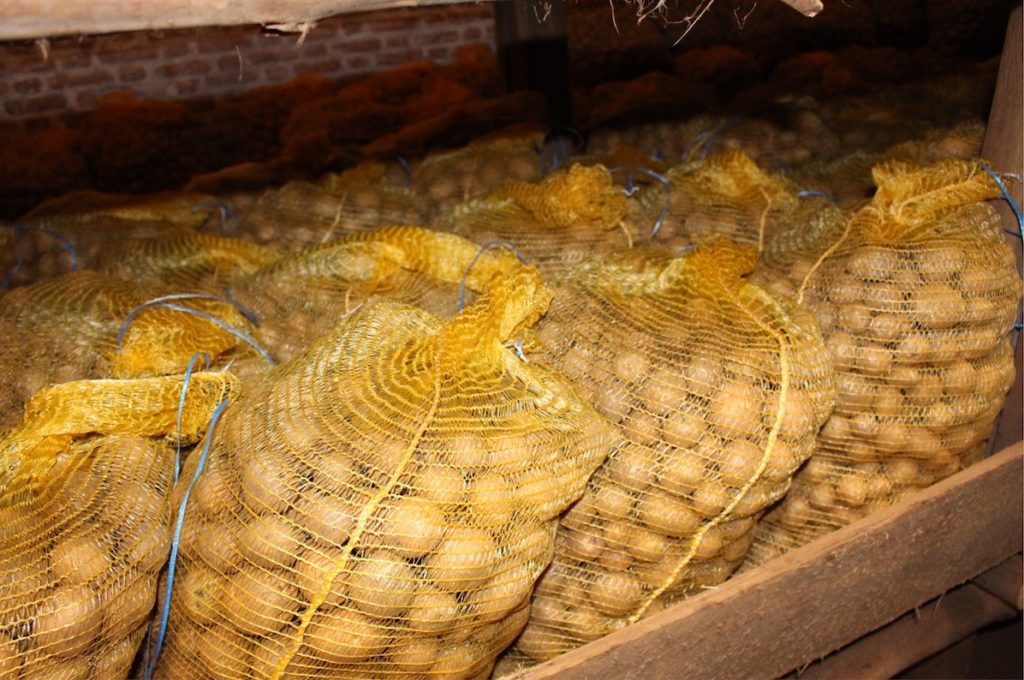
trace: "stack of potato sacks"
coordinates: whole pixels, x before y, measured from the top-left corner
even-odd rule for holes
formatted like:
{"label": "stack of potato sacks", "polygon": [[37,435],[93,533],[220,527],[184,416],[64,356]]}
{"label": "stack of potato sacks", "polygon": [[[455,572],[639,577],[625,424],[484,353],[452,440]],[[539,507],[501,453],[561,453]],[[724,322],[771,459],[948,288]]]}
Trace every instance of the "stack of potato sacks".
{"label": "stack of potato sacks", "polygon": [[[506,344],[535,324],[552,299],[535,269],[521,265],[512,255],[485,253],[466,279],[481,295],[448,322],[418,308],[375,297],[295,359],[264,374],[224,416],[185,513],[167,640],[156,666],[156,677],[378,677],[391,673],[445,677],[487,677],[498,654],[525,626],[533,584],[550,561],[558,515],[580,496],[588,478],[607,453],[610,436],[605,421],[555,372],[522,361]],[[382,231],[376,239],[402,252],[405,265],[445,281],[458,281],[478,249],[470,243],[447,252],[437,247],[439,235],[416,229]]]}

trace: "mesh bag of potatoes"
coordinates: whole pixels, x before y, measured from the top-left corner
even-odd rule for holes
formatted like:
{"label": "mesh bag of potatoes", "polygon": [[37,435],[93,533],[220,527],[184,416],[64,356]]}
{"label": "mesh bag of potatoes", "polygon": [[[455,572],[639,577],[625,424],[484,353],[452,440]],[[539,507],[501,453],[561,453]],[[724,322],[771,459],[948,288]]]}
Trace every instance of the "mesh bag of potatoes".
{"label": "mesh bag of potatoes", "polygon": [[760,249],[768,237],[781,230],[789,213],[798,205],[797,193],[779,176],[765,172],[740,150],[730,150],[676,166],[666,174],[670,186],[655,184],[641,195],[641,203],[649,214],[663,213],[658,238],[670,244],[696,242],[718,235],[726,236],[737,242],[755,244]]}
{"label": "mesh bag of potatoes", "polygon": [[796,478],[784,502],[763,519],[751,556],[752,566],[814,539],[948,476],[979,458],[1014,377],[1009,335],[1021,293],[1021,284],[996,211],[983,201],[1000,195],[997,184],[978,162],[952,160],[921,168],[892,160],[874,167],[878,191],[872,202],[843,223],[844,229],[826,228],[817,257],[795,259],[788,275],[797,279],[800,299],[818,318],[837,372],[837,406],[821,431],[813,457]]}
{"label": "mesh bag of potatoes", "polygon": [[173,441],[195,442],[217,404],[236,395],[237,383],[229,374],[196,372],[182,400],[182,377],[70,382],[41,392],[29,402],[19,425],[0,436],[0,678],[127,678],[145,631],[156,593],[158,575],[170,550],[170,497],[175,469]]}
{"label": "mesh bag of potatoes", "polygon": [[576,270],[560,290],[538,332],[552,364],[558,366],[618,429],[618,438],[607,460],[592,477],[583,496],[562,519],[556,540],[554,561],[536,587],[529,623],[504,662],[505,668],[548,659],[629,624],[671,602],[724,581],[740,563],[752,541],[756,518],[786,492],[791,476],[811,452],[814,434],[832,407],[834,386],[818,327],[806,311],[775,299],[742,278],[757,262],[753,248],[714,238],[680,257],[634,251],[592,261]]}
{"label": "mesh bag of potatoes", "polygon": [[632,219],[639,208],[614,182],[610,171],[601,165],[574,165],[569,168],[552,174],[537,183],[513,182],[493,191],[485,198],[464,203],[439,222],[437,226],[482,243],[499,240],[512,244],[525,259],[547,276],[563,272],[595,251],[608,252],[630,247],[638,237]]}
{"label": "mesh bag of potatoes", "polygon": [[126,237],[143,237],[174,230],[189,230],[213,218],[217,206],[212,200],[202,196],[179,194],[159,194],[143,198],[114,194],[80,191],[47,201],[14,224],[0,226],[0,288],[28,284],[81,268],[94,268],[109,257],[111,248]]}
{"label": "mesh bag of potatoes", "polygon": [[427,211],[424,201],[406,185],[407,180],[397,163],[392,166],[377,162],[367,162],[339,174],[329,174],[317,182],[294,180],[279,188],[271,189],[262,194],[256,202],[242,211],[237,224],[221,233],[257,243],[271,245],[291,251],[327,242],[334,238],[353,232],[365,231],[386,224],[420,223],[425,219]]}
{"label": "mesh bag of potatoes", "polygon": [[413,190],[428,201],[436,215],[470,199],[478,198],[509,182],[537,181],[541,178],[541,161],[537,150],[543,145],[543,134],[539,132],[507,134],[500,133],[476,141],[459,150],[429,154],[413,168],[411,182]]}
{"label": "mesh bag of potatoes", "polygon": [[[525,625],[533,583],[550,561],[558,515],[582,493],[587,479],[607,453],[611,436],[606,422],[558,374],[522,360],[505,345],[525,331],[545,310],[551,298],[538,273],[505,254],[486,252],[478,260],[481,296],[448,322],[414,307],[389,301],[369,302],[294,360],[271,370],[224,415],[186,508],[165,643],[156,663],[156,678],[274,678],[420,676],[461,678],[487,677],[496,656]],[[471,262],[412,244],[407,248],[421,258],[417,264],[439,278],[457,280]]]}
{"label": "mesh bag of potatoes", "polygon": [[253,331],[253,325],[232,301],[207,295],[171,294],[165,289],[130,283],[85,270],[15,289],[4,295],[0,310],[0,327],[6,340],[0,347],[0,382],[8,388],[0,392],[0,427],[12,425],[18,418],[21,406],[36,392],[49,385],[87,378],[119,378],[159,376],[184,372],[193,354],[204,352],[221,365],[238,357],[248,356],[254,351],[226,328]]}

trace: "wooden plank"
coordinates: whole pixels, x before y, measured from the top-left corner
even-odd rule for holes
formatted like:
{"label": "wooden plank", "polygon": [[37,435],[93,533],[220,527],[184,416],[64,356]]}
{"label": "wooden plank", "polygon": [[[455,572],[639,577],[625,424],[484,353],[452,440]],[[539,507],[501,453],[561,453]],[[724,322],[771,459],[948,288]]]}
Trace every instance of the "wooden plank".
{"label": "wooden plank", "polygon": [[111,32],[223,25],[256,24],[276,26],[288,30],[301,30],[303,26],[322,18],[341,13],[468,2],[472,0],[3,0],[0,4],[0,40],[31,39],[61,35],[107,33]]}
{"label": "wooden plank", "polygon": [[751,572],[747,572],[710,591],[539,666],[521,671],[516,677],[528,680],[602,678],[621,680],[682,677],[727,678],[777,677],[795,667],[810,663],[884,625],[913,608],[983,572],[1021,550],[1021,518],[1024,513],[1024,444],[1018,443],[894,506],[882,510]]}
{"label": "wooden plank", "polygon": [[[995,169],[1004,173],[1024,174],[1024,141],[1022,137],[1024,126],[1024,25],[1021,7],[1017,7],[1011,15],[1004,44],[994,98],[981,155],[990,161]],[[1016,380],[1008,395],[1003,413],[996,425],[992,443],[993,450],[998,450],[1024,437],[1024,385],[1021,378],[1024,373],[1024,344],[1017,335],[1015,351]],[[994,204],[1003,217],[1005,228],[1009,231],[1019,233],[1016,219],[1005,201],[1001,200]],[[1007,182],[1008,187],[1019,205],[1024,206],[1024,182]],[[1007,235],[1007,239],[1016,254],[1018,271],[1022,271],[1022,243],[1018,237]]]}
{"label": "wooden plank", "polygon": [[954,644],[989,624],[1014,618],[1018,611],[973,583],[968,583],[940,596],[873,633],[796,673],[798,680],[816,680],[856,678],[891,678],[903,670]]}
{"label": "wooden plank", "polygon": [[814,17],[824,9],[823,3],[819,0],[780,0],[785,4],[808,17]]}
{"label": "wooden plank", "polygon": [[978,576],[975,580],[976,584],[994,596],[999,598],[1019,611],[1024,609],[1024,561],[1019,553],[1001,564]]}

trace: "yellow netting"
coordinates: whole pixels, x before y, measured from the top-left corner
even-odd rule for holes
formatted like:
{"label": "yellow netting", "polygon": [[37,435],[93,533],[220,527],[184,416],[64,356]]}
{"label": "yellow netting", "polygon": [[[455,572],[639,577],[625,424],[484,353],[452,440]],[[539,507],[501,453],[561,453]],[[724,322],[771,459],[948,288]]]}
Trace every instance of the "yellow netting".
{"label": "yellow netting", "polygon": [[630,247],[638,237],[625,223],[631,203],[612,179],[611,173],[602,166],[574,165],[568,169],[555,173],[538,183],[515,182],[493,192],[487,198],[466,203],[451,213],[443,223],[446,228],[482,244],[495,240],[505,241],[515,246],[527,262],[538,267],[544,275],[560,273],[595,251],[604,252]]}
{"label": "yellow netting", "polygon": [[667,174],[672,188],[655,185],[643,194],[641,201],[649,214],[657,214],[668,205],[658,238],[684,237],[694,243],[720,234],[739,242],[760,246],[775,233],[785,226],[788,215],[798,204],[796,192],[787,181],[776,175],[764,172],[742,151],[727,151],[701,160],[688,162],[673,168]]}
{"label": "yellow netting", "polygon": [[[168,290],[150,286],[139,286],[90,271],[80,271],[5,293],[0,306],[0,327],[6,331],[0,351],[0,380],[7,388],[0,393],[0,426],[11,424],[25,401],[45,386],[85,378],[153,376],[183,372],[195,352],[206,352],[213,359],[251,352],[239,338],[208,318],[159,306],[140,308],[146,302],[166,297]],[[201,299],[169,300],[167,304],[184,306],[251,334],[253,326],[231,302]]]}
{"label": "yellow netting", "polygon": [[923,168],[893,161],[876,166],[873,174],[879,189],[873,201],[845,223],[844,231],[827,230],[819,259],[795,259],[793,272],[804,272],[797,293],[818,318],[837,371],[837,410],[822,429],[813,458],[796,478],[787,499],[763,521],[751,557],[751,567],[889,504],[966,466],[979,456],[1015,374],[1008,337],[1022,290],[1011,249],[1004,241],[1000,220],[993,208],[981,201],[1000,195],[995,182],[975,161],[948,161]]}
{"label": "yellow netting", "polygon": [[480,140],[456,151],[428,155],[413,171],[412,186],[417,194],[426,198],[433,207],[434,211],[442,213],[463,201],[480,197],[510,181],[535,181],[541,178],[541,162],[538,150],[543,145],[543,133],[501,136]]}
{"label": "yellow netting", "polygon": [[[0,676],[7,678],[127,678],[145,631],[156,593],[157,579],[170,547],[170,495],[174,472],[174,449],[157,436],[175,437],[182,377],[128,381],[88,381],[68,384],[40,393],[29,403],[22,424],[0,437],[0,659]],[[182,440],[196,441],[216,405],[237,395],[237,383],[229,374],[194,374],[182,410]]]}
{"label": "yellow netting", "polygon": [[[166,645],[159,659],[157,677],[304,677],[381,677],[395,674],[458,677],[486,676],[496,656],[525,625],[532,585],[550,559],[557,516],[581,494],[587,478],[606,454],[610,436],[605,423],[557,374],[519,359],[507,346],[546,310],[551,297],[536,270],[518,265],[506,273],[502,258],[485,252],[474,266],[483,295],[448,323],[413,307],[385,301],[369,302],[300,357],[265,374],[223,418],[186,514]],[[454,253],[423,248],[434,236],[423,230],[406,230],[383,238],[415,267],[456,283],[478,249],[470,244]]]}
{"label": "yellow netting", "polygon": [[632,251],[591,261],[574,271],[556,297],[538,332],[551,363],[563,371],[618,429],[619,437],[609,457],[590,480],[584,496],[563,518],[556,542],[554,561],[539,583],[533,601],[531,619],[510,656],[511,663],[542,661],[614,631],[673,601],[725,580],[747,554],[757,517],[786,492],[791,475],[811,452],[814,434],[832,407],[834,383],[821,338],[811,315],[742,280],[757,260],[753,248],[714,238],[675,260],[660,252]]}
{"label": "yellow netting", "polygon": [[342,235],[371,229],[386,224],[421,223],[426,215],[426,205],[410,188],[398,183],[407,181],[397,175],[402,173],[381,163],[365,163],[341,174],[328,175],[316,183],[302,180],[294,180],[279,188],[268,190],[252,205],[241,211],[238,225],[223,233],[236,237],[293,251],[327,242]]}

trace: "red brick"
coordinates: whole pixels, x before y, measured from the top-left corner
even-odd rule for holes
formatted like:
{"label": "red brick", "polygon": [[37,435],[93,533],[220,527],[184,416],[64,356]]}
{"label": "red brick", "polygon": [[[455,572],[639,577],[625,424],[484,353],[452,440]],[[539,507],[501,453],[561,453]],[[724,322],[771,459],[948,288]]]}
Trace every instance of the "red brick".
{"label": "red brick", "polygon": [[102,84],[112,82],[116,79],[114,75],[110,70],[96,69],[89,69],[80,71],[62,72],[49,79],[47,84],[52,89],[66,87],[77,87]]}
{"label": "red brick", "polygon": [[176,40],[163,42],[161,46],[162,53],[164,58],[174,58],[192,54],[194,47],[194,43],[190,40],[183,37]]}
{"label": "red brick", "polygon": [[261,50],[255,50],[247,52],[242,52],[245,63],[260,64],[272,63],[284,61],[294,56],[289,54],[285,51],[276,49],[263,49]]}
{"label": "red brick", "polygon": [[483,30],[478,26],[471,26],[464,29],[462,35],[463,39],[469,41],[480,41],[483,37]]}
{"label": "red brick", "polygon": [[329,73],[339,71],[342,66],[341,60],[337,58],[330,58],[309,62],[301,62],[295,66],[295,73]]}
{"label": "red brick", "polygon": [[348,40],[336,43],[332,48],[335,53],[339,52],[345,54],[376,52],[382,48],[382,43],[380,39],[375,37],[369,37],[360,39]]}
{"label": "red brick", "polygon": [[158,50],[154,45],[141,45],[135,47],[127,48],[122,51],[98,54],[98,58],[101,63],[108,64],[117,64],[122,63],[157,59],[159,55]]}
{"label": "red brick", "polygon": [[421,49],[408,49],[390,52],[379,52],[376,56],[376,62],[378,66],[391,67],[413,60],[424,58],[424,51]]}
{"label": "red brick", "polygon": [[259,74],[255,69],[245,68],[240,75],[237,71],[232,74],[209,74],[204,77],[204,82],[207,87],[219,91],[236,88],[244,84],[251,84],[259,82]]}
{"label": "red brick", "polygon": [[21,116],[38,115],[65,109],[68,103],[65,95],[61,94],[48,94],[43,96],[16,100],[9,100],[4,103],[4,107],[8,114]]}
{"label": "red brick", "polygon": [[187,60],[189,61],[171,63],[160,66],[155,69],[156,73],[162,76],[171,78],[182,75],[202,75],[208,73],[211,69],[210,64],[206,61],[199,59]]}
{"label": "red brick", "polygon": [[241,65],[237,54],[232,54],[217,58],[216,62],[218,71],[222,73],[236,73],[242,65]]}
{"label": "red brick", "polygon": [[192,97],[200,94],[202,82],[198,77],[192,77],[176,82],[173,87],[174,94],[180,97]]}
{"label": "red brick", "polygon": [[89,66],[92,60],[90,54],[82,50],[77,49],[73,50],[65,50],[59,53],[51,52],[51,61],[55,64],[59,65],[62,69],[77,68],[83,68]]}
{"label": "red brick", "polygon": [[453,60],[453,50],[449,47],[438,46],[436,47],[432,47],[428,49],[426,54],[427,58],[437,62],[447,62]]}
{"label": "red brick", "polygon": [[371,66],[371,61],[369,57],[363,56],[355,56],[347,59],[346,58],[345,65],[348,70],[355,72],[359,72],[369,70]]}
{"label": "red brick", "polygon": [[364,20],[363,25],[366,32],[410,31],[420,24],[420,17],[415,14],[410,14],[404,17],[384,18],[369,18]]}
{"label": "red brick", "polygon": [[14,92],[21,94],[33,94],[42,92],[43,88],[43,84],[42,79],[35,77],[14,81],[13,86],[12,85]]}
{"label": "red brick", "polygon": [[244,30],[238,29],[227,31],[223,29],[212,29],[208,32],[204,31],[196,36],[196,47],[199,54],[208,54],[234,52],[236,47],[244,51],[254,44],[254,38],[258,35],[252,27]]}
{"label": "red brick", "polygon": [[409,47],[409,35],[392,35],[385,38],[384,46],[388,48],[403,47]]}
{"label": "red brick", "polygon": [[264,69],[264,76],[267,81],[276,83],[283,82],[289,79],[292,74],[292,70],[287,64],[269,64]]}
{"label": "red brick", "polygon": [[81,90],[75,94],[75,108],[82,110],[94,109],[99,95],[98,91],[94,89]]}
{"label": "red brick", "polygon": [[459,38],[459,32],[452,30],[429,33],[420,33],[413,36],[413,44],[420,46],[426,46],[458,42]]}
{"label": "red brick", "polygon": [[129,83],[130,82],[137,82],[145,79],[147,75],[147,71],[144,67],[137,65],[127,65],[119,68],[118,73],[118,77],[121,82]]}

